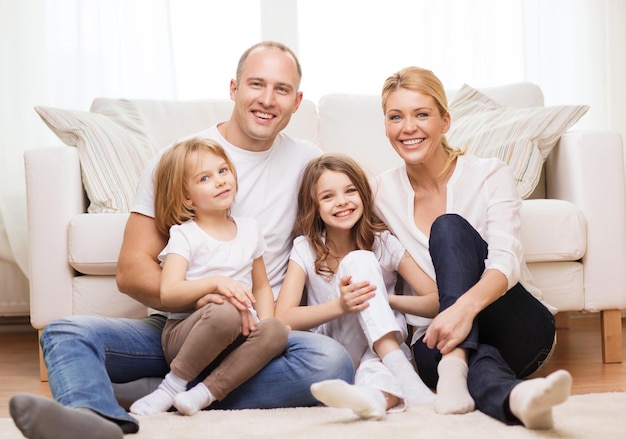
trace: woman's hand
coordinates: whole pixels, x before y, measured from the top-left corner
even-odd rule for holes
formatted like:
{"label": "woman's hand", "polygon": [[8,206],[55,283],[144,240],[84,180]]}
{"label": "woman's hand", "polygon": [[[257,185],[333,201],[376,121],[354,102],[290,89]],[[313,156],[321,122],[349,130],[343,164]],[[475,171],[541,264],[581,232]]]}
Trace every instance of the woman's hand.
{"label": "woman's hand", "polygon": [[468,335],[472,326],[474,317],[473,313],[464,309],[458,302],[438,314],[429,326],[423,340],[430,349],[437,348],[442,355],[449,353],[461,343]]}
{"label": "woman's hand", "polygon": [[359,312],[367,308],[369,305],[368,301],[375,295],[376,286],[366,281],[351,284],[351,276],[345,276],[340,281],[340,303],[342,308],[346,314]]}

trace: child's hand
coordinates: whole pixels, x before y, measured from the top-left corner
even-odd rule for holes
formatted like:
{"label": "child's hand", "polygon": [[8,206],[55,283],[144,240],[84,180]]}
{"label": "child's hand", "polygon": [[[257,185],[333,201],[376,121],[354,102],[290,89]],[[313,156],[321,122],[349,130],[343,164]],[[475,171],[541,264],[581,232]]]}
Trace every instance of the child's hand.
{"label": "child's hand", "polygon": [[224,276],[216,276],[216,292],[220,294],[231,301],[232,304],[238,308],[242,312],[253,305],[255,303],[255,299],[252,293],[239,282]]}
{"label": "child's hand", "polygon": [[[242,318],[242,326],[241,324],[242,331],[242,335],[247,336],[251,333],[250,332],[256,329],[256,323],[252,314],[248,308],[244,309],[246,310],[241,310]],[[234,302],[234,298],[231,298],[230,301],[233,305],[237,306]]]}
{"label": "child's hand", "polygon": [[352,284],[350,275],[340,279],[340,302],[343,310],[347,313],[352,313],[359,312],[368,307],[369,305],[368,300],[375,296],[375,292],[376,286],[365,281]]}
{"label": "child's hand", "polygon": [[210,303],[221,304],[225,303],[224,302],[224,298],[222,295],[215,293],[208,293],[201,297],[197,300],[195,305],[195,309],[199,309],[206,305]]}

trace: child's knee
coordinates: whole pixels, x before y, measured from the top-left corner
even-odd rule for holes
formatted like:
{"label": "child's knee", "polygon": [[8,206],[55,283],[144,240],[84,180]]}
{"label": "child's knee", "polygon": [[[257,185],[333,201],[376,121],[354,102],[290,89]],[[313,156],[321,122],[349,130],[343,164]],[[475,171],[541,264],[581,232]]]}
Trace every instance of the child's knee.
{"label": "child's knee", "polygon": [[275,352],[277,356],[287,348],[288,329],[278,318],[269,318],[261,321],[257,324],[257,331],[259,331],[258,335],[263,342],[265,348],[270,352]]}

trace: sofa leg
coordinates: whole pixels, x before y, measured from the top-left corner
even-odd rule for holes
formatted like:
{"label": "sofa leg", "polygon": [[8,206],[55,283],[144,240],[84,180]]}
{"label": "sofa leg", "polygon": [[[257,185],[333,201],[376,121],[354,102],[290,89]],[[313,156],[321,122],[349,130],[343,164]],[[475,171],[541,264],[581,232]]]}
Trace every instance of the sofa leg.
{"label": "sofa leg", "polygon": [[558,312],[554,317],[555,319],[555,325],[556,329],[569,329],[570,323],[570,313],[566,311],[562,312]]}
{"label": "sofa leg", "polygon": [[601,310],[601,328],[603,361],[606,363],[620,363],[623,361],[622,348],[622,323],[621,310],[617,309]]}
{"label": "sofa leg", "polygon": [[[38,343],[39,349],[39,361],[40,375],[40,379],[43,383],[48,381],[48,375],[47,368],[44,361],[43,356],[42,348],[40,343]],[[42,330],[39,330],[38,333],[40,339],[42,332]]]}

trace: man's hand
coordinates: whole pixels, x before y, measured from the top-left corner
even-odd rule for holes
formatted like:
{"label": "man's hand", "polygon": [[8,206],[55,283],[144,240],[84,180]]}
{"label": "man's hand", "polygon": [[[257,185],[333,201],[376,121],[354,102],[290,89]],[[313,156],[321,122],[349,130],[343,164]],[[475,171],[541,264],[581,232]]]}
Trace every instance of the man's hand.
{"label": "man's hand", "polygon": [[342,308],[346,314],[351,313],[359,312],[368,307],[369,305],[368,300],[375,296],[375,292],[376,286],[366,281],[351,284],[351,276],[345,276],[340,281],[340,302]]}

